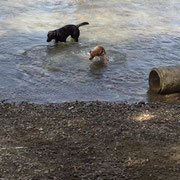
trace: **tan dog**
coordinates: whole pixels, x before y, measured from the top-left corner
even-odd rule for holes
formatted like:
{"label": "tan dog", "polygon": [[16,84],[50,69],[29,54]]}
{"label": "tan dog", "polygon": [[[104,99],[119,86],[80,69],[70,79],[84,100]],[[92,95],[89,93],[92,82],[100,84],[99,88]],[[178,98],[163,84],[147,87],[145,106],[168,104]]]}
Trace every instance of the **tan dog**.
{"label": "tan dog", "polygon": [[106,58],[106,53],[104,47],[97,45],[99,46],[94,47],[93,50],[90,51],[90,56],[89,60],[92,60],[95,56],[99,56],[103,57],[103,63],[105,64],[109,63],[108,62]]}

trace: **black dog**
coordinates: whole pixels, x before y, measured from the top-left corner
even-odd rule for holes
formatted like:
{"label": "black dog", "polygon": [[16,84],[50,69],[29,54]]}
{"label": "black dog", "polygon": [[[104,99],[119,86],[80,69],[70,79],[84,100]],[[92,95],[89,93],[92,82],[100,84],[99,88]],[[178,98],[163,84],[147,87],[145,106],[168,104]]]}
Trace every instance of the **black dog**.
{"label": "black dog", "polygon": [[53,31],[49,31],[47,35],[47,42],[49,42],[53,39],[55,39],[56,42],[60,41],[61,42],[66,42],[67,37],[70,36],[77,42],[78,42],[78,39],[80,35],[80,32],[79,27],[84,25],[88,25],[90,23],[86,22],[82,22],[84,23],[81,23],[77,25],[67,25],[63,27]]}

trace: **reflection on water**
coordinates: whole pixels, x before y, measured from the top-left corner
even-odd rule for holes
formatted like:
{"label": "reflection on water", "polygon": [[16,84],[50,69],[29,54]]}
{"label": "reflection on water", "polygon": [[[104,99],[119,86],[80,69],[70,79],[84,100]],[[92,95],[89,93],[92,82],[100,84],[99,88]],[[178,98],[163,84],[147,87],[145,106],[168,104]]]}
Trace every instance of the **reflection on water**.
{"label": "reflection on water", "polygon": [[178,93],[163,95],[157,94],[159,95],[152,93],[154,92],[149,91],[147,92],[148,98],[148,102],[157,102],[172,103],[180,103],[180,94]]}
{"label": "reflection on water", "polygon": [[[77,0],[33,0],[29,1],[21,0],[10,0],[12,1],[0,0],[0,56],[0,81],[1,85],[0,90],[1,100],[8,99],[11,101],[27,101],[40,103],[82,100],[90,101],[94,100],[111,101],[129,101],[127,102],[148,101],[179,102],[179,94],[163,96],[147,93],[148,89],[148,76],[150,71],[153,67],[179,64],[180,50],[180,2],[177,0],[154,0],[150,1],[144,0],[117,0],[107,1],[103,0],[99,1]],[[68,24],[77,24],[86,21],[91,25],[80,27],[81,33],[78,44],[69,38],[67,43],[60,43],[56,44],[46,42],[46,35],[49,30],[53,30]],[[98,44],[103,45],[106,50],[109,63],[106,67],[100,63],[97,58],[93,63],[89,60],[89,51]]]}

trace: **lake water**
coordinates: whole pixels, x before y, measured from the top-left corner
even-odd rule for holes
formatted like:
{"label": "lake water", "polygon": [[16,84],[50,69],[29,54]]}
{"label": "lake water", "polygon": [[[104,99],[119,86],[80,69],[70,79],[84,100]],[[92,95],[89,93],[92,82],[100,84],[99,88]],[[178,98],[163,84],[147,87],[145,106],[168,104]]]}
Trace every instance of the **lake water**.
{"label": "lake water", "polygon": [[[148,92],[148,76],[150,71],[153,67],[173,65],[180,65],[180,0],[113,0],[109,1],[105,0],[31,0],[0,0],[0,7],[0,100],[14,101],[17,102],[25,101],[39,103],[54,103],[79,100],[90,101],[97,100],[119,102],[157,101],[174,102],[179,99],[180,95],[162,96],[158,96]],[[67,24],[78,24],[85,21],[89,22],[89,25],[80,27],[81,34],[78,43],[74,42],[70,39],[65,43],[54,44],[53,42],[47,43],[47,32],[61,27]],[[88,60],[89,56],[89,51],[98,44],[104,46],[106,50],[109,63],[106,67]]]}

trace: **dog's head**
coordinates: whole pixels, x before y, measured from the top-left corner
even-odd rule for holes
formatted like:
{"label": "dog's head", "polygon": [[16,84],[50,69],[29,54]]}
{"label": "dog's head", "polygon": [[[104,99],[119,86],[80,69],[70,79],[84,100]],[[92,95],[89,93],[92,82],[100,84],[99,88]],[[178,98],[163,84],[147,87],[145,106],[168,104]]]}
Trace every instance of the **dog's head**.
{"label": "dog's head", "polygon": [[95,46],[97,47],[93,47],[95,48],[89,52],[90,54],[89,60],[91,60],[96,56],[105,56],[106,54],[105,49],[101,46]]}
{"label": "dog's head", "polygon": [[47,42],[50,42],[53,38],[54,40],[54,32],[53,31],[49,31],[47,35]]}

